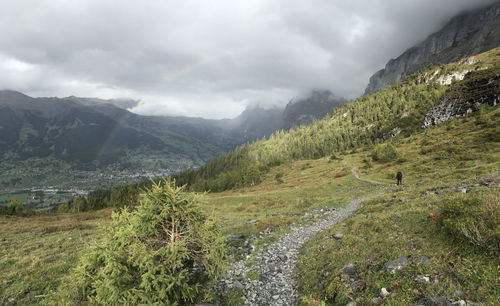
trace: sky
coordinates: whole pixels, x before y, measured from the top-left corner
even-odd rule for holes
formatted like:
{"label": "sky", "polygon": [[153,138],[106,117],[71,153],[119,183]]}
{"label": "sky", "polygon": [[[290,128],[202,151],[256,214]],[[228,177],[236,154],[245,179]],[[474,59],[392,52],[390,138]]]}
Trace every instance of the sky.
{"label": "sky", "polygon": [[142,0],[18,0],[0,2],[0,89],[13,89],[32,96],[71,96],[136,99],[141,102],[130,111],[150,115],[178,115],[208,118],[231,118],[237,116],[247,105],[282,106],[293,98],[304,96],[313,89],[328,89],[338,96],[354,99],[362,94],[372,74],[385,66],[386,62],[441,28],[449,19],[462,11],[493,2],[489,0],[264,0]]}

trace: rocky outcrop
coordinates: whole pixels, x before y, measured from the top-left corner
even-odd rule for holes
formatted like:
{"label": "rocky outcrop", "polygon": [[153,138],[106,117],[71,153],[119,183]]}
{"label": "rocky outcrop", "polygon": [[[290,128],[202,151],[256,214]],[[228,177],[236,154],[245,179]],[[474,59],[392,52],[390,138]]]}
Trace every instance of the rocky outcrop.
{"label": "rocky outcrop", "polygon": [[453,84],[451,87],[434,107],[429,110],[422,125],[423,128],[442,123],[455,117],[459,117],[479,110],[484,103],[495,107],[500,101],[500,69],[487,69],[478,71],[471,72],[465,76],[464,80]]}
{"label": "rocky outcrop", "polygon": [[500,46],[500,2],[496,1],[494,5],[461,14],[452,19],[439,31],[431,35],[421,43],[409,49],[396,59],[392,59],[386,64],[385,68],[377,72],[371,77],[365,93],[374,92],[398,82],[402,81],[406,76],[414,73],[430,64],[447,63],[453,62],[491,49]]}

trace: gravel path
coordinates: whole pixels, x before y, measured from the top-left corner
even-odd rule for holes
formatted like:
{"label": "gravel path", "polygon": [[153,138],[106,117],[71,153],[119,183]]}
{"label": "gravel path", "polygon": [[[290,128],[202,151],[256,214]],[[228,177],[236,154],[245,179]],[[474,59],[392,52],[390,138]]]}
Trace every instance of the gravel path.
{"label": "gravel path", "polygon": [[355,178],[361,181],[368,182],[377,185],[385,185],[386,183],[376,181],[364,178],[361,178],[357,172],[356,173],[355,168],[351,168],[351,171]]}
{"label": "gravel path", "polygon": [[[220,292],[233,288],[239,288],[245,290],[245,305],[296,305],[299,297],[296,281],[294,280],[293,273],[299,253],[300,247],[307,241],[322,231],[326,230],[344,219],[352,215],[361,202],[380,196],[383,192],[373,195],[351,201],[344,209],[337,211],[314,223],[306,226],[299,225],[291,227],[291,231],[258,253],[255,258],[255,264],[251,267],[245,267],[245,260],[240,261],[235,263],[225,279],[220,281],[218,288]],[[251,271],[258,273],[260,276],[260,280],[250,280],[244,276]]]}

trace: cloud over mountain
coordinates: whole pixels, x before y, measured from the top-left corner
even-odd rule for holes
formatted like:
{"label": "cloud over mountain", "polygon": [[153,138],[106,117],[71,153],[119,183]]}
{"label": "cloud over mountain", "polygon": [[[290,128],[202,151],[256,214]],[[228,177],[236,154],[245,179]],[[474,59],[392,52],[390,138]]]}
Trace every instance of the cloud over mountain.
{"label": "cloud over mountain", "polygon": [[142,102],[132,110],[144,114],[174,114],[216,118],[237,116],[248,104],[285,104],[293,97],[317,88],[329,89],[338,96],[353,97],[361,94],[371,74],[382,67],[389,58],[394,57],[438,29],[449,19],[461,11],[493,2],[489,0],[471,1],[467,0],[353,1],[334,0],[288,1],[283,0],[237,1],[114,1],[102,0],[48,1],[22,0],[18,1],[5,1],[0,4],[0,87],[22,91],[35,96],[66,96],[73,95],[106,98],[134,98]]}

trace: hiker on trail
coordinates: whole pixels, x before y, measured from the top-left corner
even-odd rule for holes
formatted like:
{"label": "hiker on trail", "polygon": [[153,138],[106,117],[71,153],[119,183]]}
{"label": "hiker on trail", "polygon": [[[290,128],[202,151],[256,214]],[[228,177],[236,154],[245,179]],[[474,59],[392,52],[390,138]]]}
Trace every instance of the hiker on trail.
{"label": "hiker on trail", "polygon": [[402,172],[400,171],[398,171],[396,177],[397,181],[397,185],[402,185]]}

